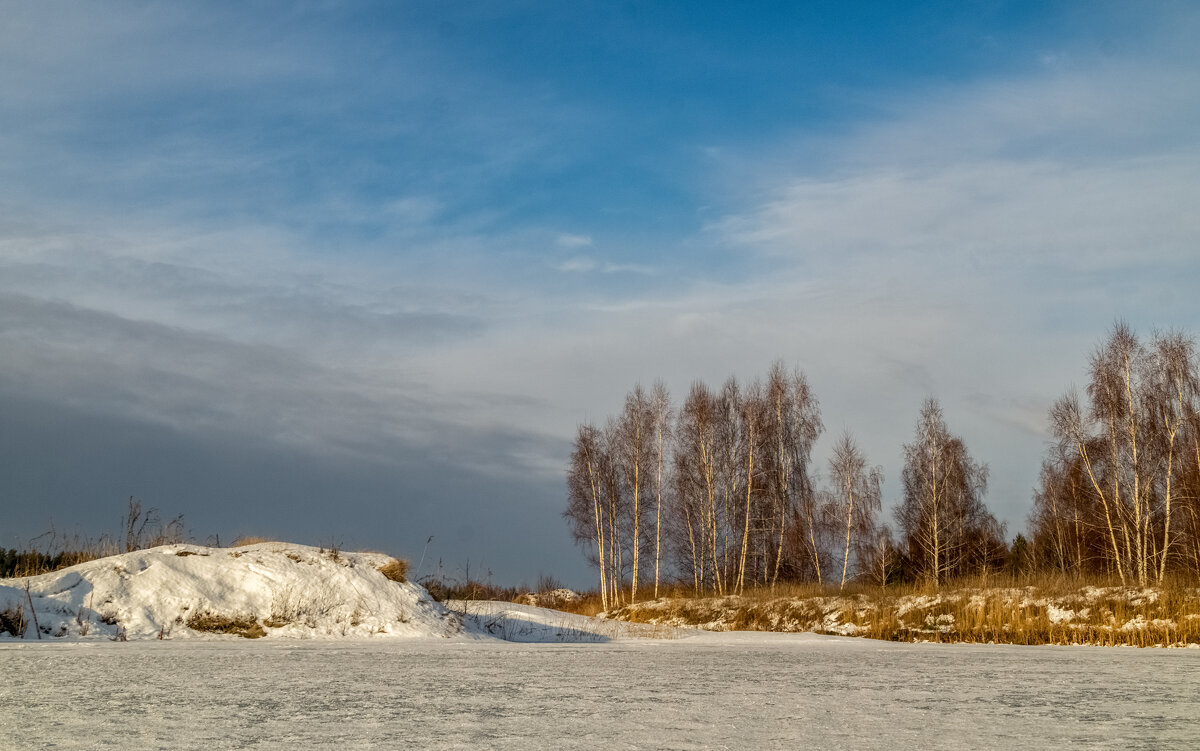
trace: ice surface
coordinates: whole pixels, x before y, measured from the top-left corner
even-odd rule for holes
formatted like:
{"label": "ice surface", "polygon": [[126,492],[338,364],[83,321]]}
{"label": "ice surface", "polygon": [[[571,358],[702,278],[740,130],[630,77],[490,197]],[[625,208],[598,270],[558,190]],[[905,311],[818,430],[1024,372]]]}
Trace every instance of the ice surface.
{"label": "ice surface", "polygon": [[1200,748],[1200,650],[899,644],[847,638],[734,632],[664,640],[622,640],[603,643],[522,645],[490,640],[447,639],[310,641],[270,640],[99,642],[0,642],[0,745],[4,749],[292,748],[321,749],[396,748],[676,749],[833,748]]}

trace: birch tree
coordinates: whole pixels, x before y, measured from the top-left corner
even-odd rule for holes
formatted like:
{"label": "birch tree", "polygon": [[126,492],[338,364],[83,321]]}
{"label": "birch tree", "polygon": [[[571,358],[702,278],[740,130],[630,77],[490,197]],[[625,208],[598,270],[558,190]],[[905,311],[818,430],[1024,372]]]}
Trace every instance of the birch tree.
{"label": "birch tree", "polygon": [[[579,425],[567,477],[568,505],[564,513],[576,542],[585,545],[589,561],[598,568],[600,593],[603,609],[609,610],[608,561],[605,531],[608,526],[605,518],[607,513],[603,487],[609,458],[605,452],[600,431],[591,424]],[[594,555],[586,546],[595,545]]]}
{"label": "birch tree", "polygon": [[1194,341],[1179,332],[1155,334],[1153,345],[1153,367],[1147,400],[1159,439],[1158,444],[1162,482],[1162,531],[1157,570],[1157,580],[1161,584],[1165,577],[1169,558],[1176,531],[1172,529],[1172,506],[1181,489],[1175,479],[1180,472],[1182,461],[1180,454],[1183,432],[1190,418],[1197,410],[1197,396],[1200,391],[1200,378],[1197,374]]}
{"label": "birch tree", "polygon": [[877,466],[869,468],[865,457],[847,430],[834,447],[829,463],[830,480],[832,485],[830,508],[833,516],[843,523],[845,535],[842,546],[843,550],[839,590],[844,589],[848,573],[852,550],[856,551],[855,560],[861,561],[867,558],[866,550],[874,541],[877,515],[881,507],[882,468]]}
{"label": "birch tree", "polygon": [[661,574],[662,548],[662,532],[664,492],[666,487],[664,472],[667,466],[667,457],[671,440],[673,435],[672,424],[673,413],[669,391],[662,381],[658,379],[653,386],[650,398],[651,422],[653,434],[652,454],[655,476],[654,484],[655,498],[654,579],[654,598],[658,599]]}
{"label": "birch tree", "polygon": [[676,470],[680,516],[687,535],[694,586],[698,590],[707,587],[719,590],[719,520],[717,464],[717,398],[703,382],[694,382],[680,412],[677,429]]}
{"label": "birch tree", "polygon": [[1065,572],[1083,573],[1089,561],[1103,553],[1105,540],[1102,530],[1095,522],[1098,518],[1081,461],[1068,446],[1061,442],[1051,447],[1051,453],[1043,462],[1033,507],[1026,522],[1031,533],[1034,555],[1039,564]]}
{"label": "birch tree", "polygon": [[[769,370],[765,390],[766,412],[764,461],[772,507],[770,528],[774,545],[771,585],[776,585],[784,559],[789,521],[799,520],[807,529],[810,547],[816,536],[816,519],[810,470],[812,449],[823,429],[819,404],[804,374],[798,370],[789,375],[782,361],[776,361]],[[819,555],[813,559],[814,570],[819,571]]]}
{"label": "birch tree", "polygon": [[623,412],[619,420],[614,438],[625,496],[631,503],[629,525],[632,539],[629,547],[632,563],[630,601],[636,603],[641,567],[641,553],[644,541],[641,535],[643,524],[643,507],[647,493],[653,488],[652,480],[655,463],[655,427],[652,401],[639,383],[627,396]]}
{"label": "birch tree", "polygon": [[896,510],[896,517],[913,563],[926,579],[938,586],[949,576],[973,573],[971,563],[972,546],[984,541],[990,544],[999,525],[982,503],[987,483],[987,467],[971,459],[962,440],[949,432],[938,401],[931,397],[923,404],[913,442],[904,446],[905,463],[902,475],[905,499]]}
{"label": "birch tree", "polygon": [[[755,503],[757,488],[755,460],[763,440],[763,427],[766,422],[762,386],[755,380],[738,403],[737,415],[740,425],[739,436],[741,465],[744,469],[743,490],[745,501],[741,511],[743,525],[738,564],[737,593],[744,591],[748,558],[752,543],[751,538],[752,523],[757,528],[756,519],[759,515]],[[757,471],[761,472],[761,461]]]}

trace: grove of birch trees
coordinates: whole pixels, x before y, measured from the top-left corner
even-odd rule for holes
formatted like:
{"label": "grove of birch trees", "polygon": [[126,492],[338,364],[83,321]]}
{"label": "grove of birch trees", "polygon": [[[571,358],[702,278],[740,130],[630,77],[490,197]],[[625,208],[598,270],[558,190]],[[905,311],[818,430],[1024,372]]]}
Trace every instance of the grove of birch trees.
{"label": "grove of birch trees", "polygon": [[1067,573],[1111,575],[1125,583],[1143,585],[1161,583],[1170,574],[1200,578],[1200,382],[1194,338],[1179,332],[1156,333],[1145,343],[1125,323],[1117,323],[1090,357],[1085,396],[1071,390],[1052,405],[1049,422],[1055,441],[1045,458],[1029,521],[1034,553],[1040,565]]}
{"label": "grove of birch trees", "polygon": [[[638,385],[627,395],[622,412],[601,425],[580,425],[568,469],[568,506],[565,514],[574,535],[598,571],[603,607],[657,596],[666,582],[716,594],[737,594],[749,587],[773,587],[780,582],[811,582],[839,587],[856,578],[886,581],[902,560],[912,559],[911,571],[932,577],[960,574],[988,559],[979,539],[1003,547],[1002,531],[981,504],[987,472],[971,462],[960,440],[939,435],[938,457],[930,525],[919,510],[897,519],[905,542],[895,546],[880,519],[882,470],[870,463],[849,432],[838,438],[822,472],[812,453],[823,428],[819,403],[804,374],[775,362],[765,377],[743,384],[731,377],[717,390],[700,381],[693,384],[680,405],[675,405],[661,381],[647,391]],[[931,567],[925,567],[916,541],[932,535]]]}
{"label": "grove of birch trees", "polygon": [[871,465],[849,432],[837,439],[825,463],[812,456],[823,427],[819,403],[804,374],[774,363],[765,377],[743,384],[731,377],[718,389],[697,381],[677,406],[662,383],[629,392],[622,413],[601,425],[580,425],[568,473],[568,522],[598,571],[604,607],[656,596],[665,583],[701,592],[731,595],[784,582],[808,582],[841,588],[851,581],[924,581],[935,585],[997,569],[1047,571],[1084,578],[1102,576],[1127,584],[1158,585],[1170,577],[1200,580],[1200,362],[1194,337],[1180,332],[1157,332],[1144,342],[1125,323],[1117,323],[1090,356],[1085,392],[1069,391],[1048,410],[1050,443],[1028,518],[1028,538],[1019,534],[1010,552],[1003,527],[985,506],[989,470],[949,428],[938,400],[930,397],[921,406],[912,440],[903,446],[902,494],[893,507],[895,533],[881,522],[882,469]]}

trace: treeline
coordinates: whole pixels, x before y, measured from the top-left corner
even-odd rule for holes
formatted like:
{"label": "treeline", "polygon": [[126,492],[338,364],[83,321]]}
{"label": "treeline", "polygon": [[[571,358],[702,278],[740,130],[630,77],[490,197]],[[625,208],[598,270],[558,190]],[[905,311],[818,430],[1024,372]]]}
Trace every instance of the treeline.
{"label": "treeline", "polygon": [[51,554],[34,550],[0,549],[0,579],[34,575],[64,568],[94,559],[90,554],[75,550],[58,552]]}
{"label": "treeline", "polygon": [[656,597],[662,581],[689,584],[696,592],[739,593],[747,587],[772,586],[781,581],[845,585],[853,577],[884,583],[902,578],[940,579],[974,573],[985,567],[1003,565],[1007,551],[1001,527],[982,504],[988,470],[970,457],[962,440],[950,433],[935,399],[923,404],[913,442],[905,446],[904,501],[895,515],[901,541],[880,521],[882,469],[872,466],[849,432],[840,437],[826,461],[825,483],[818,485],[812,450],[823,430],[819,403],[804,374],[776,362],[765,377],[744,385],[730,377],[719,390],[697,381],[677,408],[661,381],[647,392],[639,384],[627,395],[623,411],[602,425],[580,425],[568,473],[568,506],[565,514],[575,537],[598,570],[604,607],[636,600],[648,587]]}
{"label": "treeline", "polygon": [[1160,583],[1171,574],[1200,578],[1200,387],[1194,338],[1181,332],[1156,333],[1144,344],[1128,326],[1119,322],[1091,356],[1085,397],[1072,390],[1057,401],[1050,411],[1050,428],[1056,440],[1042,466],[1041,479],[1029,520],[1033,552],[1040,565],[1067,572],[1116,575],[1123,582],[1142,584]]}
{"label": "treeline", "polygon": [[1081,577],[1101,575],[1145,585],[1176,575],[1200,579],[1200,387],[1194,338],[1181,333],[1155,334],[1146,346],[1121,322],[1092,354],[1086,402],[1070,392],[1051,407],[1049,418],[1054,442],[1044,463],[1025,535],[1006,544],[1005,530],[984,504],[989,470],[949,428],[936,398],[922,404],[912,440],[903,446],[902,492],[893,514],[894,530],[881,520],[882,469],[872,466],[849,432],[841,436],[822,463],[813,458],[813,448],[824,429],[818,401],[803,373],[775,363],[765,377],[743,384],[731,377],[718,390],[696,381],[678,406],[660,381],[647,391],[638,385],[627,395],[622,412],[602,423],[579,426],[568,472],[567,522],[598,572],[604,608],[657,595],[663,582],[687,585],[697,592],[732,594],[785,581],[843,586],[852,579],[880,584],[922,580],[937,585],[951,579],[999,570],[1061,572]]}

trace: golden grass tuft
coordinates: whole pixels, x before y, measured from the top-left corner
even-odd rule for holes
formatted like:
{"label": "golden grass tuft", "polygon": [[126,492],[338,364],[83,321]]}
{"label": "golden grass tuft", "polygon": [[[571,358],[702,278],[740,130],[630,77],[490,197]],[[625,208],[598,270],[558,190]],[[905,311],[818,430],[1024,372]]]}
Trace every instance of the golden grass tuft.
{"label": "golden grass tuft", "polygon": [[409,565],[406,560],[393,558],[377,570],[386,578],[392,581],[400,583],[405,583]]}

